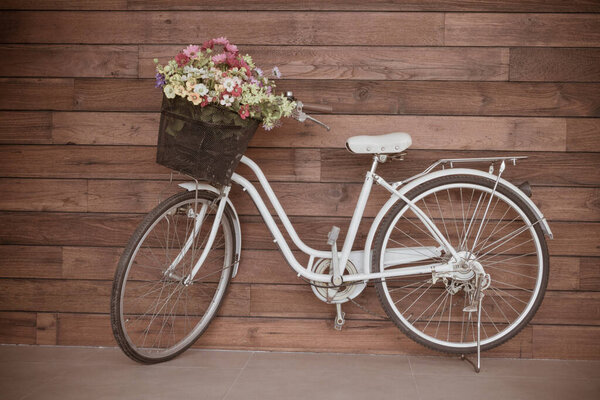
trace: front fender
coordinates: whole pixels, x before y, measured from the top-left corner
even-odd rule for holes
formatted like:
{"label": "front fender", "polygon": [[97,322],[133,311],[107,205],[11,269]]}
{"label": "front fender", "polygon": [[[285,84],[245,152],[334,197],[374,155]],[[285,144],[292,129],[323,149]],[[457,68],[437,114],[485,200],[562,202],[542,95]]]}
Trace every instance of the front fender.
{"label": "front fender", "polygon": [[[227,198],[227,204],[230,209],[233,219],[235,239],[235,254],[234,259],[235,261],[233,266],[232,279],[237,275],[241,253],[242,246],[241,229],[238,215],[236,210],[233,204],[229,198]],[[219,195],[222,193],[218,189],[210,185],[203,183],[187,182],[177,185],[189,191],[195,191],[196,189],[209,191]]]}
{"label": "front fender", "polygon": [[[474,169],[462,168],[449,168],[451,169],[440,170],[423,176],[398,189],[401,194],[405,194],[416,187],[426,182],[440,177],[454,175],[468,175],[484,177],[494,181],[499,178],[497,176],[484,171]],[[381,222],[384,217],[394,204],[400,200],[397,196],[392,194],[389,200],[382,207],[371,225],[365,244],[364,259],[364,271],[369,273],[371,262],[371,254],[373,242],[376,232]],[[545,218],[539,209],[528,196],[517,187],[501,177],[499,183],[514,191],[540,221],[541,227],[545,235],[552,239],[553,235]]]}

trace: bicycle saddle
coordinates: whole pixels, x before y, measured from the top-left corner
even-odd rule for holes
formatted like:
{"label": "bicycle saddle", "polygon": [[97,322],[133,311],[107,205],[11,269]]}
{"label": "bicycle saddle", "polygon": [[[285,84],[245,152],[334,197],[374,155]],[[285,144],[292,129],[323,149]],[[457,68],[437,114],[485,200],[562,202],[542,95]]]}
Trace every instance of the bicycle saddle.
{"label": "bicycle saddle", "polygon": [[407,133],[398,132],[381,135],[361,135],[348,138],[346,142],[346,148],[351,152],[357,154],[389,154],[401,152],[409,147],[412,143],[411,136]]}

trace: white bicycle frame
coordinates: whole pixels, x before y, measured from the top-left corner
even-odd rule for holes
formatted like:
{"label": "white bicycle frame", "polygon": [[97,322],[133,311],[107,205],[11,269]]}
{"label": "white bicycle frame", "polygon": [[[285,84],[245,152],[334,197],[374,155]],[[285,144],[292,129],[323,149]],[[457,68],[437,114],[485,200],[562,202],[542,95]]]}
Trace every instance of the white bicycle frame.
{"label": "white bicycle frame", "polygon": [[[422,173],[401,182],[391,185],[374,172],[382,156],[375,155],[371,169],[367,172],[363,186],[359,196],[341,252],[315,250],[305,244],[298,236],[288,217],[259,166],[246,156],[242,157],[241,163],[248,166],[254,173],[290,237],[299,250],[310,256],[308,264],[305,268],[298,262],[260,195],[252,183],[237,173],[232,175],[232,182],[240,185],[250,196],[256,205],[266,225],[271,232],[285,259],[295,272],[304,278],[318,283],[333,283],[333,275],[342,276],[349,259],[358,264],[358,274],[343,275],[343,282],[355,282],[431,273],[446,273],[454,271],[455,262],[461,258],[436,226],[418,206],[405,196],[406,192],[424,181],[444,175],[456,173],[485,176],[498,181],[512,189],[523,198],[538,218],[545,233],[551,236],[551,231],[544,217],[530,199],[516,187],[498,176],[472,169],[448,169],[431,173],[432,169],[439,165],[467,162],[489,162],[509,160],[516,161],[519,157],[440,160]],[[371,247],[377,227],[387,212],[399,200],[404,201],[423,223],[430,233],[438,241],[439,247],[411,248],[417,250],[426,250],[431,253],[431,257],[416,255],[408,249],[389,249],[384,258],[384,268],[425,260],[439,256],[442,250],[453,256],[448,263],[434,263],[425,265],[401,268],[380,272],[370,272]],[[392,196],[382,208],[371,226],[364,251],[351,251],[374,182],[378,184],[390,192]],[[199,270],[213,244],[228,197],[230,188],[228,187],[220,193],[221,197],[210,234],[203,252],[186,281],[191,281]],[[321,274],[311,271],[315,258],[331,259],[335,270],[336,264],[338,269],[331,274]],[[202,225],[196,223],[190,239],[193,240]],[[188,191],[199,186],[192,184],[182,184]],[[176,265],[175,261],[165,273],[170,272]],[[397,187],[412,182],[401,190]],[[185,254],[185,247],[180,258]]]}

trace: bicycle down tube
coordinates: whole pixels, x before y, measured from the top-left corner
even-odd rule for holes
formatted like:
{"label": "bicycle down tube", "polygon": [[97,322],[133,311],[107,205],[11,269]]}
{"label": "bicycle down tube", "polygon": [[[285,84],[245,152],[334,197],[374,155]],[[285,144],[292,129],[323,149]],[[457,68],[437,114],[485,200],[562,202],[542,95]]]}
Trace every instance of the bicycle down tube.
{"label": "bicycle down tube", "polygon": [[[280,248],[287,262],[298,275],[313,281],[327,283],[331,282],[331,276],[327,274],[320,274],[310,271],[298,262],[291,250],[263,200],[253,184],[241,175],[234,173],[231,180],[240,185],[250,196],[257,207],[265,223],[274,237],[274,241]],[[247,157],[243,156],[240,162],[250,167],[255,174],[290,237],[296,246],[304,253],[314,257],[331,259],[333,255],[331,251],[322,251],[311,248],[301,240],[259,166]],[[375,176],[379,184],[386,182],[374,173],[378,161],[374,160],[372,168],[367,173],[344,243],[342,251],[339,255],[340,266],[342,274],[350,254]],[[430,264],[375,273],[361,273],[344,276],[344,282],[354,282],[435,272],[452,272],[454,268],[452,264],[434,263]],[[409,207],[415,211],[423,221],[430,231],[453,256],[455,252],[428,217],[413,203],[408,202]],[[396,265],[414,261],[414,257],[405,261],[400,251],[396,259]],[[203,260],[199,259],[188,279],[191,280],[200,268]],[[226,202],[228,192],[222,196],[221,202]],[[389,184],[385,183],[384,187],[389,190]],[[388,265],[392,266],[393,262],[389,260]],[[215,219],[214,224],[221,223]]]}

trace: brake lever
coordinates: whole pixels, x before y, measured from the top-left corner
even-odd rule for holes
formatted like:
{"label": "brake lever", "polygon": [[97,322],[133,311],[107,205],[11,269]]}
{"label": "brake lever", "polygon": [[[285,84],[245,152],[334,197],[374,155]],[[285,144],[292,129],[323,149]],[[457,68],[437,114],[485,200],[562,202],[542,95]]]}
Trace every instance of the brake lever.
{"label": "brake lever", "polygon": [[311,116],[304,113],[303,114],[305,115],[306,119],[308,119],[320,125],[326,129],[328,131],[330,131],[330,127],[324,123],[312,117]]}
{"label": "brake lever", "polygon": [[307,119],[323,127],[329,132],[331,128],[329,126],[313,117],[307,114],[302,111],[302,102],[296,99],[297,107],[294,114],[297,114],[293,117],[295,118],[300,122],[305,122]]}

